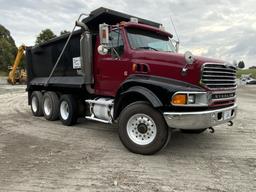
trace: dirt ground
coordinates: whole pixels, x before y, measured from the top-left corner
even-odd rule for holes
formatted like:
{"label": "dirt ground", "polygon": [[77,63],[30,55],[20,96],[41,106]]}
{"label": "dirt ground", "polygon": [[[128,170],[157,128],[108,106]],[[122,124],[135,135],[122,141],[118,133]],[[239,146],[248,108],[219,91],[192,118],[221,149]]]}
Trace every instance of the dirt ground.
{"label": "dirt ground", "polygon": [[153,156],[144,156],[131,153],[125,149],[118,138],[116,125],[107,125],[81,120],[76,126],[70,127],[63,126],[60,121],[50,122],[42,118],[33,117],[27,104],[27,97],[24,86],[16,86],[0,85],[0,191],[101,191],[187,191],[191,192],[202,191],[222,192],[227,191],[250,192],[256,190],[256,86],[247,86],[238,89],[239,113],[232,128],[225,125],[216,127],[214,135],[208,132],[198,135],[183,134],[178,131],[173,132],[170,143],[165,149]]}

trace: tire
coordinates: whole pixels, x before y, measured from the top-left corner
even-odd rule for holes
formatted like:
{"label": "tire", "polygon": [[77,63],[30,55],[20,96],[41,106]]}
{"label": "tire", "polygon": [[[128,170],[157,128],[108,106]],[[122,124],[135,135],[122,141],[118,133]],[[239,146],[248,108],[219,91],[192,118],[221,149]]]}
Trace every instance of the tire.
{"label": "tire", "polygon": [[49,120],[50,121],[54,121],[58,119],[59,115],[59,100],[58,95],[54,92],[46,92],[43,96],[43,101],[42,106],[43,112],[45,119]]}
{"label": "tire", "polygon": [[76,124],[78,116],[78,108],[77,103],[74,97],[75,96],[69,95],[62,95],[60,99],[60,109],[59,117],[61,121],[64,125],[69,126]]}
{"label": "tire", "polygon": [[39,117],[39,116],[43,116],[43,112],[42,107],[43,96],[41,92],[39,91],[34,91],[33,93],[32,91],[31,98],[31,110],[33,115]]}
{"label": "tire", "polygon": [[205,131],[207,128],[202,128],[204,129],[189,129],[187,130],[183,129],[179,130],[183,133],[190,134],[199,134]]}
{"label": "tire", "polygon": [[144,102],[136,102],[127,106],[121,113],[119,118],[118,127],[119,136],[121,141],[126,148],[130,151],[138,154],[149,155],[153,154],[157,152],[162,149],[166,142],[168,137],[168,129],[164,119],[162,115],[158,111],[151,107],[148,103]]}

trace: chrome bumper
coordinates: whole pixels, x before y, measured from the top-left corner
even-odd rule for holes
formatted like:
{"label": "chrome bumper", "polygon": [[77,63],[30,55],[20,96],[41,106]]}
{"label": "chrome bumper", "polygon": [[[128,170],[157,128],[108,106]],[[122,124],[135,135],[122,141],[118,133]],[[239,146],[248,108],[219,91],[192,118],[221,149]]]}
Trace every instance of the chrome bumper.
{"label": "chrome bumper", "polygon": [[[163,115],[165,119],[168,126],[172,128],[185,129],[198,129],[207,128],[228,122],[235,118],[237,111],[237,106],[235,105],[230,107],[214,110],[195,112],[164,112]],[[227,118],[224,118],[224,113],[228,113],[228,111],[231,111],[231,116]]]}

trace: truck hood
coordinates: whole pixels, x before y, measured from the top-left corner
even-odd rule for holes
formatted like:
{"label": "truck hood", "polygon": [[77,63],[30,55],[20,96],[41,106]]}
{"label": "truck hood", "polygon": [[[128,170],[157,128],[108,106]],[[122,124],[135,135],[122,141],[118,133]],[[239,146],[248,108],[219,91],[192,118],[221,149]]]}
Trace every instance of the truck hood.
{"label": "truck hood", "polygon": [[148,73],[149,75],[153,75],[176,79],[200,86],[201,71],[201,67],[204,63],[208,62],[215,63],[222,63],[225,61],[215,59],[207,58],[208,57],[195,56],[195,60],[193,64],[192,65],[188,65],[187,68],[188,68],[187,73],[182,73],[182,69],[186,64],[184,56],[184,54],[168,52],[164,52],[150,51],[146,50],[144,51],[136,51],[132,53],[132,62],[138,64],[147,64],[149,68],[149,72]]}

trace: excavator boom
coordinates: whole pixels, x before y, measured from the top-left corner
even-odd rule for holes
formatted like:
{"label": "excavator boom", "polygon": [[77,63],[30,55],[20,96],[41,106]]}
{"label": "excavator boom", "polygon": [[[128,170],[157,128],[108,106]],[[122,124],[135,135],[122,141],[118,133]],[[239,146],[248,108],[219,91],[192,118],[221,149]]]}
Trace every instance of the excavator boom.
{"label": "excavator boom", "polygon": [[[19,65],[24,55],[24,50],[25,52],[26,47],[25,45],[21,45],[18,49],[18,52],[15,59],[14,63],[10,72],[9,73],[7,81],[11,84],[14,84],[12,85],[16,84],[16,72]],[[20,73],[18,78],[23,78],[20,76],[22,76]]]}

